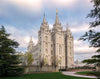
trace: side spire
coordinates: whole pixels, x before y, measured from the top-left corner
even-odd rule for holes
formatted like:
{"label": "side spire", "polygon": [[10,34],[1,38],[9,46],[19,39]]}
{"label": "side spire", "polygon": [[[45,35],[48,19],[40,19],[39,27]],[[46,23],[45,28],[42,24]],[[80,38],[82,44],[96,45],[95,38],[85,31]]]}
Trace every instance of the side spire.
{"label": "side spire", "polygon": [[31,35],[29,43],[27,48],[28,52],[32,53],[34,44],[33,45],[32,37]]}
{"label": "side spire", "polygon": [[30,38],[30,41],[32,41],[32,35]]}
{"label": "side spire", "polygon": [[43,24],[47,24],[45,16],[45,13],[44,12]]}
{"label": "side spire", "polygon": [[34,45],[32,39],[32,35],[30,38],[29,45],[30,47],[30,45]]}
{"label": "side spire", "polygon": [[66,30],[68,31],[69,30],[68,27],[68,22],[66,25]]}

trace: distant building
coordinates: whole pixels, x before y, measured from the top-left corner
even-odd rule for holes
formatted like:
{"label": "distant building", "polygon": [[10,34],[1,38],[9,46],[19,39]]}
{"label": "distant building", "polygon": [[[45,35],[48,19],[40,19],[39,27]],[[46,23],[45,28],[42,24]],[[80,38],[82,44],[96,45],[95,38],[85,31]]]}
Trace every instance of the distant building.
{"label": "distant building", "polygon": [[63,27],[62,27],[60,22],[59,21],[58,12],[56,12],[56,17],[55,22],[51,31],[49,28],[49,26],[47,20],[46,22],[45,13],[44,15],[43,22],[41,24],[40,30],[38,32],[38,42],[35,46],[32,40],[32,38],[31,38],[27,49],[28,49],[29,52],[33,54],[34,58],[34,60],[33,64],[36,65],[38,64],[39,66],[41,62],[44,62],[44,65],[53,65],[62,66],[66,67],[65,66],[70,68],[74,63],[74,52],[73,37],[71,32],[68,27],[68,26],[67,24],[66,29],[67,30],[63,31]]}

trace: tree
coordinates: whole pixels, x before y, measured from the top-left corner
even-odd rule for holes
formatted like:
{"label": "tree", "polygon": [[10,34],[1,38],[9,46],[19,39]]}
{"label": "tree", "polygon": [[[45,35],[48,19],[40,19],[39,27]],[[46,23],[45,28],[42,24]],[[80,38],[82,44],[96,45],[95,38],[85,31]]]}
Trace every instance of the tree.
{"label": "tree", "polygon": [[26,63],[26,58],[25,54],[21,52],[17,52],[19,56],[20,62],[21,60],[21,65],[24,65],[25,67]]}
{"label": "tree", "polygon": [[44,65],[44,57],[43,60],[40,56],[39,60],[40,64],[39,62],[41,69]]}
{"label": "tree", "polygon": [[[80,39],[81,40],[86,41],[84,40],[88,40],[90,45],[90,47],[94,47],[98,49],[97,50],[96,52],[100,53],[100,31],[95,30],[96,27],[100,27],[100,0],[92,0],[91,2],[95,3],[94,4],[94,6],[92,7],[94,7],[92,11],[91,9],[90,15],[89,13],[87,17],[93,18],[95,20],[92,22],[90,22],[90,30],[83,35]],[[97,55],[92,56],[92,59],[88,59],[83,61],[83,63],[93,64],[94,63],[100,65],[100,55],[99,54]]]}
{"label": "tree", "polygon": [[29,52],[27,52],[23,55],[24,57],[24,61],[23,59],[24,63],[26,63],[27,66],[29,66],[29,73],[31,70],[30,66],[31,66],[34,60],[33,56],[34,55]]}
{"label": "tree", "polygon": [[9,39],[10,34],[7,33],[4,27],[5,26],[1,26],[0,31],[0,76],[14,76],[21,75],[23,72],[23,68],[22,68],[19,66],[20,62],[19,57],[16,53],[15,47],[16,48],[17,48],[19,44],[17,44],[19,43],[14,40]]}
{"label": "tree", "polygon": [[28,66],[32,65],[32,64],[34,60],[33,56],[30,52],[26,52],[25,54],[25,58]]}

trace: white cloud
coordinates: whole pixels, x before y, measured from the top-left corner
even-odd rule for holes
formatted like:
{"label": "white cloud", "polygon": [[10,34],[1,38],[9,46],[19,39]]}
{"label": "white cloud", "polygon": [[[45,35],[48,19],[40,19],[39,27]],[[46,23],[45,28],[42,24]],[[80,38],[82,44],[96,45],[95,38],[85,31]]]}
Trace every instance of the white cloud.
{"label": "white cloud", "polygon": [[[30,33],[31,31],[32,33],[31,34],[35,33],[31,30],[29,30],[30,32],[29,32],[25,30],[20,30],[12,26],[7,26],[6,28],[8,33],[9,31],[11,35],[10,38],[13,39],[14,39],[20,44],[19,47],[26,48],[27,48],[28,44],[30,40],[30,35],[31,37]],[[35,38],[34,34],[33,37],[32,36],[34,44],[38,43],[37,42],[37,38]]]}
{"label": "white cloud", "polygon": [[7,10],[9,6],[9,8],[14,7],[15,9],[15,7],[21,11],[23,11],[21,12],[25,11],[25,13],[31,13],[29,12],[39,14],[43,8],[42,1],[40,0],[0,0],[0,6],[1,4],[0,11],[1,9],[0,13],[3,13],[9,11]]}
{"label": "white cloud", "polygon": [[94,53],[96,50],[97,49],[92,47],[90,48],[88,43],[83,41],[75,40],[74,41],[74,52],[77,53]]}
{"label": "white cloud", "polygon": [[41,12],[42,8],[42,4],[41,0],[9,0],[13,3],[15,4],[13,5],[16,5],[22,9],[25,10],[30,10],[31,12],[31,10],[37,13]]}
{"label": "white cloud", "polygon": [[49,29],[51,30],[53,28],[53,24],[49,24]]}
{"label": "white cloud", "polygon": [[75,24],[75,25],[74,27],[74,23],[72,28],[71,26],[70,29],[72,33],[80,33],[84,32],[85,34],[85,32],[91,30],[89,29],[93,29],[99,31],[100,30],[100,26],[95,28],[88,28],[90,27],[89,24],[84,23],[84,24],[77,26],[76,25],[77,25],[79,24]]}
{"label": "white cloud", "polygon": [[85,59],[89,59],[94,55],[98,55],[98,53],[75,53],[75,54],[74,58],[75,57],[74,61],[79,60],[77,61],[81,61]]}
{"label": "white cloud", "polygon": [[[1,4],[0,8],[0,12],[3,13],[5,12],[3,11],[8,12],[5,10],[9,7],[6,6],[10,6],[15,7],[20,10],[20,8],[22,12],[23,11],[30,13],[30,12],[33,13],[31,12],[38,14],[36,13],[41,13],[39,12],[43,11],[44,8],[53,8],[51,9],[56,8],[65,7],[71,9],[69,8],[74,7],[78,5],[73,5],[77,3],[81,4],[80,1],[81,0],[0,0],[0,6]],[[89,3],[90,0],[84,0],[83,3],[85,3],[85,6],[89,6],[90,5],[90,1]]]}
{"label": "white cloud", "polygon": [[86,5],[84,6],[88,8],[85,9],[90,8],[91,4],[90,5],[90,0],[82,0],[84,1],[76,0],[42,0],[42,1],[46,7],[51,8],[49,9],[58,8],[65,8],[70,9],[78,7],[76,6],[81,6],[82,3]]}
{"label": "white cloud", "polygon": [[[78,1],[79,0],[44,0],[44,3],[48,6],[46,7],[51,7],[58,6],[63,7],[67,7],[74,6],[72,5]],[[52,6],[51,5],[52,3]]]}
{"label": "white cloud", "polygon": [[74,33],[85,32],[89,30],[89,25],[88,24],[84,24],[80,26],[75,26],[70,28],[73,34]]}
{"label": "white cloud", "polygon": [[58,6],[63,6],[70,7],[74,5],[78,0],[54,0],[56,4],[60,5]]}

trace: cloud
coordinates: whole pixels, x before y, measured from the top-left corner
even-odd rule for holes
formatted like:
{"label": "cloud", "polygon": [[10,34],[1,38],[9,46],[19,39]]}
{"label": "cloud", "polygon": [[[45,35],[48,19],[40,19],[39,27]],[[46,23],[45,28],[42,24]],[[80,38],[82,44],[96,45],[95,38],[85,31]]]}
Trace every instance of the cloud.
{"label": "cloud", "polygon": [[87,24],[83,24],[79,26],[74,26],[70,28],[72,32],[72,33],[76,33],[85,32],[89,30],[89,25]]}
{"label": "cloud", "polygon": [[[74,5],[72,4],[74,4],[79,0],[44,0],[45,5],[50,8],[55,7],[55,6],[58,7],[70,7]],[[52,7],[51,5],[52,3]]]}
{"label": "cloud", "polygon": [[[27,48],[28,44],[30,40],[30,35],[31,37],[30,33],[33,34],[36,32],[34,31],[33,33],[33,30],[28,30],[30,31],[24,30],[20,30],[16,28],[13,26],[7,26],[6,28],[8,33],[10,33],[12,35],[8,38],[14,39],[20,44],[19,47],[20,48]],[[33,41],[35,45],[37,42],[37,37],[36,39],[35,35],[33,35]]]}
{"label": "cloud", "polygon": [[77,61],[81,61],[85,59],[89,59],[94,55],[98,55],[98,53],[75,53],[75,57],[74,55],[75,60],[73,61],[79,60]]}
{"label": "cloud", "polygon": [[53,24],[49,24],[49,29],[51,30],[53,28]]}
{"label": "cloud", "polygon": [[90,47],[89,46],[88,42],[81,41],[77,40],[74,40],[74,52],[77,53],[94,53],[96,50],[96,48]]}
{"label": "cloud", "polygon": [[[0,5],[2,5],[2,7],[0,8],[0,10],[5,10],[9,7],[11,8],[11,7],[18,8],[21,11],[22,10],[22,11],[26,11],[27,12],[27,11],[34,12],[34,13],[38,13],[41,12],[42,9],[42,3],[41,0],[0,0],[1,3],[0,3]],[[1,8],[4,8],[4,9]],[[8,6],[8,7],[7,7]],[[21,9],[21,10],[20,9]]]}
{"label": "cloud", "polygon": [[81,0],[0,0],[0,13],[3,13],[8,11],[8,8],[14,8],[19,10],[25,13],[30,13],[30,12],[34,14],[35,12],[35,15],[41,13],[45,8],[54,9],[63,7],[64,8],[71,9],[71,7],[74,8],[74,7],[77,8],[76,6],[82,6],[80,5],[82,2],[86,5],[84,6],[87,7],[87,9],[90,4],[90,1],[89,3],[90,0],[85,0],[81,2],[79,1]]}

